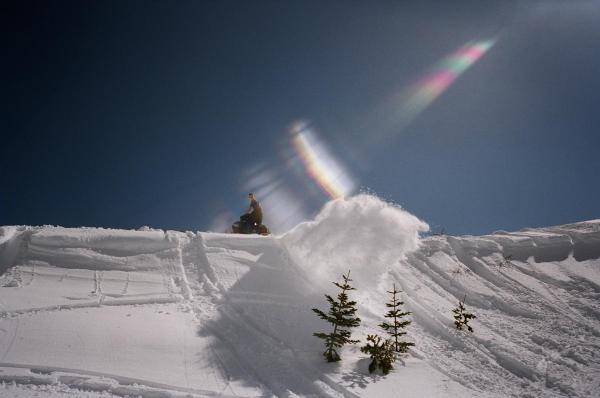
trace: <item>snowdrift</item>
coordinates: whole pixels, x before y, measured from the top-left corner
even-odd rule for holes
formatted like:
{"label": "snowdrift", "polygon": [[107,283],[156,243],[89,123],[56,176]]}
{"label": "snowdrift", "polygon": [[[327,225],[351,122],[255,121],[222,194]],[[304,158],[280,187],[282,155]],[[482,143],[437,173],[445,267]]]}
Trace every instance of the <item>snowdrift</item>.
{"label": "snowdrift", "polygon": [[[23,385],[0,384],[0,395],[17,396],[39,386],[40,396],[56,396],[72,389],[124,396],[165,397],[189,396],[252,397],[264,396],[375,397],[596,397],[600,389],[600,220],[509,233],[501,231],[487,236],[446,236],[418,237],[428,225],[398,207],[367,195],[328,203],[314,221],[301,224],[283,236],[250,236],[153,230],[127,231],[110,229],[10,226],[0,228],[0,382],[16,382]],[[381,323],[386,293],[393,283],[401,287],[407,308],[413,312],[408,338],[416,344],[388,376],[367,373],[368,361],[356,346],[342,350],[343,362],[329,365],[322,360],[322,345],[311,333],[328,328],[309,310],[314,307],[325,308],[323,293],[336,293],[330,282],[348,269],[352,271],[362,325],[353,335],[362,339]],[[476,315],[473,334],[454,330],[450,311],[461,298]]]}

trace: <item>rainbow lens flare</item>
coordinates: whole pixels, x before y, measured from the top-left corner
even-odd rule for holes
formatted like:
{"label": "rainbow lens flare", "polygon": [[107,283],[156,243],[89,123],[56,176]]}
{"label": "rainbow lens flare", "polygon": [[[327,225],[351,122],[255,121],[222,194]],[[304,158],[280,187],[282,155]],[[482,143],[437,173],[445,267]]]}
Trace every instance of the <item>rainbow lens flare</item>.
{"label": "rainbow lens flare", "polygon": [[[266,211],[264,221],[274,233],[287,231],[311,215],[311,207],[315,202],[323,200],[323,194],[331,200],[351,195],[356,189],[357,183],[340,161],[334,157],[334,153],[308,121],[299,120],[292,123],[289,129],[291,149],[287,145],[281,154],[286,165],[262,163],[242,174],[244,183],[240,193],[254,192]],[[382,136],[396,134],[405,127],[456,81],[456,79],[491,49],[495,43],[495,39],[470,42],[440,61],[425,77],[406,89],[397,93],[381,103],[379,107],[368,113],[362,113],[359,120],[350,128],[355,130],[353,136],[360,139],[351,146],[345,141],[346,149],[344,156],[353,156],[354,166],[365,157],[346,148],[355,150],[375,145]],[[225,212],[214,221],[213,229],[218,231],[227,229],[229,223],[234,221],[236,212]]]}
{"label": "rainbow lens flare", "polygon": [[333,157],[331,153],[318,139],[317,135],[306,122],[299,121],[292,124],[290,131],[292,138],[292,145],[306,172],[310,177],[321,189],[325,193],[332,199],[343,197],[351,193],[354,188],[354,184],[348,174],[342,167]]}
{"label": "rainbow lens flare", "polygon": [[412,89],[412,94],[405,105],[406,111],[411,113],[415,116],[427,107],[447,89],[463,73],[480,59],[494,44],[496,40],[484,40],[486,41],[471,42],[462,47],[454,53],[442,60],[434,69],[431,73],[416,84]]}
{"label": "rainbow lens flare", "polygon": [[409,124],[449,88],[462,74],[479,60],[492,48],[496,41],[495,39],[477,41],[471,41],[440,61],[430,72],[407,89],[396,95],[381,108],[370,120],[372,124],[378,130],[391,132],[392,129],[396,132]]}

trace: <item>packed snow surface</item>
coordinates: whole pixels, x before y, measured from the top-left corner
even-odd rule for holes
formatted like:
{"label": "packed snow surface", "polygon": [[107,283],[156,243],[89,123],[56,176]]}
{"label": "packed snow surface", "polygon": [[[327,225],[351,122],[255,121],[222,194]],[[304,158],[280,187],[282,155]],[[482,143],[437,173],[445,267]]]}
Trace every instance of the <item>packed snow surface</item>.
{"label": "packed snow surface", "polygon": [[[113,229],[10,226],[0,228],[0,396],[30,397],[113,396],[171,397],[299,397],[600,397],[600,220],[514,232],[499,232],[484,236],[419,236],[429,228],[424,222],[398,207],[367,194],[328,203],[313,221],[301,224],[282,236],[252,236],[151,230],[126,231]],[[377,332],[385,310],[386,292],[395,284],[403,290],[402,298],[412,314],[407,338],[416,345],[403,355],[390,375],[368,374],[369,361],[356,345],[342,349],[341,363],[324,363],[322,342],[311,333],[328,330],[328,325],[316,317],[311,308],[327,309],[323,294],[337,294],[331,282],[350,269],[355,288],[351,295],[358,302],[361,325],[352,335],[364,341],[367,333]],[[461,298],[477,317],[472,323],[474,334],[455,330],[451,312]]]}

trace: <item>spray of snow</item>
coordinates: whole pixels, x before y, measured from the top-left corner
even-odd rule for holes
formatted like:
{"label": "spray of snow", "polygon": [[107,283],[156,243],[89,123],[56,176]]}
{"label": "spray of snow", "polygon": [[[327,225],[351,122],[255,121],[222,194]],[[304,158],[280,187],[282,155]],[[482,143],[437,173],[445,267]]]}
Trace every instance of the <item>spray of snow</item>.
{"label": "spray of snow", "polygon": [[295,263],[310,273],[316,281],[339,279],[340,274],[351,270],[354,279],[373,283],[395,263],[408,253],[417,249],[420,241],[419,233],[428,231],[428,225],[396,204],[386,202],[375,196],[368,194],[361,194],[348,198],[340,198],[327,203],[313,221],[302,223],[281,237]]}

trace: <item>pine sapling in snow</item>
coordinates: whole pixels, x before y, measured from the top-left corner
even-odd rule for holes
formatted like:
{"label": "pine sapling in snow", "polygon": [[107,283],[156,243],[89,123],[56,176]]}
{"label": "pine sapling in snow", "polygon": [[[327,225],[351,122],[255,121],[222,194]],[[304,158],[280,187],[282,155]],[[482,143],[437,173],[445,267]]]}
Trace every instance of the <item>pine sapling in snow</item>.
{"label": "pine sapling in snow", "polygon": [[372,373],[378,368],[382,370],[383,374],[388,374],[393,367],[393,363],[395,362],[396,358],[393,341],[389,339],[383,340],[379,335],[367,335],[367,342],[365,346],[361,347],[362,352],[370,355],[372,361],[369,366],[369,372]]}
{"label": "pine sapling in snow", "polygon": [[352,340],[350,328],[359,326],[361,320],[355,315],[357,310],[355,301],[349,301],[347,291],[356,289],[350,285],[350,270],[346,275],[342,275],[343,280],[342,283],[333,282],[341,291],[337,296],[337,300],[333,299],[330,295],[325,295],[326,299],[330,303],[330,308],[327,313],[315,308],[312,309],[319,317],[333,325],[333,331],[330,333],[319,332],[312,335],[324,340],[326,349],[323,354],[328,362],[335,362],[341,359],[337,350],[346,344],[353,344],[359,342],[358,340]]}
{"label": "pine sapling in snow", "polygon": [[503,253],[503,259],[497,262],[496,261],[496,266],[498,269],[505,268],[512,266],[512,255],[504,255]]}
{"label": "pine sapling in snow", "polygon": [[452,310],[454,319],[454,324],[458,330],[462,330],[466,327],[469,332],[473,332],[472,328],[469,324],[469,320],[477,318],[474,314],[467,312],[464,303],[464,298],[463,301],[459,301],[458,307]]}
{"label": "pine sapling in snow", "polygon": [[400,338],[407,333],[403,330],[412,322],[408,320],[402,320],[402,318],[411,314],[411,312],[403,312],[400,308],[404,303],[396,296],[401,292],[396,289],[394,283],[392,291],[388,291],[391,295],[391,301],[385,304],[389,309],[385,316],[385,317],[390,319],[390,322],[384,322],[379,325],[382,328],[394,339],[393,345],[396,352],[406,352],[410,346],[415,346],[412,342],[401,341]]}

